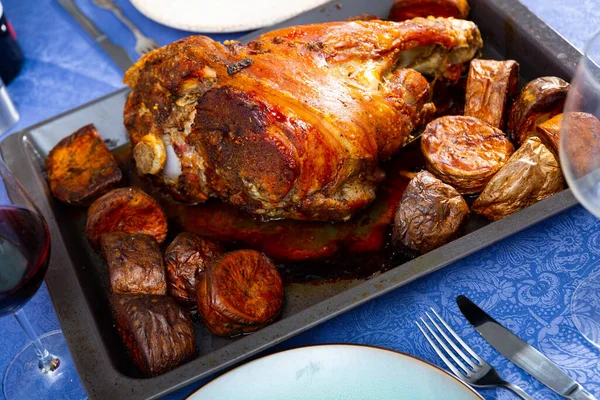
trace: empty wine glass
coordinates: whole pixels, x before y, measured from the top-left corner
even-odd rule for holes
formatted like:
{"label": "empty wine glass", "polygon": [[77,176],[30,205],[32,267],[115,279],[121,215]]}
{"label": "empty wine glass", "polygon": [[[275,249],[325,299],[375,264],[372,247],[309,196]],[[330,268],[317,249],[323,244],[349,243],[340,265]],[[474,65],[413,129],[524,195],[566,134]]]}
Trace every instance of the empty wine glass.
{"label": "empty wine glass", "polygon": [[[579,63],[565,104],[560,133],[560,157],[562,169],[568,183],[575,196],[583,206],[600,219],[600,120],[600,51],[600,31],[586,46],[584,54]],[[591,342],[600,348],[600,271],[588,277],[580,283],[573,295],[571,311],[575,327]]]}
{"label": "empty wine glass", "polygon": [[59,330],[38,337],[24,313],[22,308],[38,290],[47,270],[50,257],[50,237],[46,223],[42,215],[16,178],[0,159],[0,317],[13,314],[29,338],[31,343],[16,354],[7,366],[2,387],[4,397],[8,400],[17,399],[34,399],[87,398],[86,394],[80,383],[63,335]]}

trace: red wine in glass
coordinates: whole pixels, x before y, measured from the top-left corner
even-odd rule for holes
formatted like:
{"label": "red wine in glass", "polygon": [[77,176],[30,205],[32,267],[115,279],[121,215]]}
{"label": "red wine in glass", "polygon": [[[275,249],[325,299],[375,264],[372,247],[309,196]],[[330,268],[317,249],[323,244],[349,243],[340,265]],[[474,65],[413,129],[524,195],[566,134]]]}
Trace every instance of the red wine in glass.
{"label": "red wine in glass", "polygon": [[12,206],[0,206],[0,315],[10,314],[17,311],[36,293],[44,278],[48,265],[50,253],[50,244],[49,235],[46,223],[37,213],[23,208]]}

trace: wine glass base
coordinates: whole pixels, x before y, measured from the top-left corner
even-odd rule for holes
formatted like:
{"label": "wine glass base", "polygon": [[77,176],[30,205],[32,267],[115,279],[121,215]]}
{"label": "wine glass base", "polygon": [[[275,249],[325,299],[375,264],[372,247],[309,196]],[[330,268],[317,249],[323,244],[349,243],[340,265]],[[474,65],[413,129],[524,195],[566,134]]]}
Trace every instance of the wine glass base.
{"label": "wine glass base", "polygon": [[81,384],[63,335],[59,329],[40,336],[41,342],[49,352],[60,360],[60,364],[56,370],[45,374],[40,372],[38,361],[31,343],[21,349],[8,364],[3,380],[3,393],[6,400],[29,399],[61,399],[70,400],[87,399],[87,395]]}
{"label": "wine glass base", "polygon": [[576,327],[583,336],[592,344],[600,348],[600,272],[597,272],[581,282],[573,294],[571,305],[571,312],[573,321]]}

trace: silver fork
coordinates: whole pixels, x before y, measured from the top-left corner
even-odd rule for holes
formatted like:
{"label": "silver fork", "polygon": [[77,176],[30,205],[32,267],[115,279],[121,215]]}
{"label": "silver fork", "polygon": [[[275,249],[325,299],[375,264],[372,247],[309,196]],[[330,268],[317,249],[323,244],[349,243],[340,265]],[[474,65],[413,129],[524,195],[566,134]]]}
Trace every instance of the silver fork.
{"label": "silver fork", "polygon": [[[414,322],[436,352],[452,372],[460,379],[470,385],[480,387],[488,387],[492,386],[503,387],[513,392],[522,399],[527,400],[534,400],[523,389],[502,379],[495,369],[472,350],[432,308],[431,310],[440,322],[457,342],[453,341],[430,315],[430,313],[425,314],[435,329],[431,328],[429,324],[421,317],[421,322],[435,339],[435,342],[417,321]],[[453,364],[446,356],[446,354],[455,362]],[[466,355],[463,349],[468,352],[471,357]],[[437,344],[441,345],[443,352]]]}
{"label": "silver fork", "polygon": [[93,3],[97,6],[110,11],[131,30],[134,35],[136,40],[135,51],[141,55],[148,53],[148,52],[156,49],[160,46],[155,41],[145,36],[123,13],[121,9],[117,6],[113,0],[93,0]]}

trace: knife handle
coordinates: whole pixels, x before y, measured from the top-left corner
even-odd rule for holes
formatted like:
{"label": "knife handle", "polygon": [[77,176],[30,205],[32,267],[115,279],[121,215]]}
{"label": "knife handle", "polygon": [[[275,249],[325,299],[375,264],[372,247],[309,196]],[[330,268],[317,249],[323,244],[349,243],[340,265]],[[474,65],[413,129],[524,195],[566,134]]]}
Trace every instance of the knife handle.
{"label": "knife handle", "polygon": [[573,392],[566,396],[565,397],[572,400],[598,400],[596,397],[591,394],[579,384],[577,384],[577,386]]}

